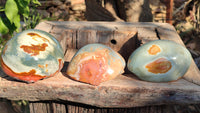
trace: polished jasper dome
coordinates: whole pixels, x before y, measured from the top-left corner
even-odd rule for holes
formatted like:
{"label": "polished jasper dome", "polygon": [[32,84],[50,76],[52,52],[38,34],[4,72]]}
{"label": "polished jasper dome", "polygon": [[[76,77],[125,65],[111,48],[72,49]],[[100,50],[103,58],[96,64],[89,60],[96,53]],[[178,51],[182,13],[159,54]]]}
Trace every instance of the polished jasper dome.
{"label": "polished jasper dome", "polygon": [[1,58],[1,62],[2,68],[6,74],[19,80],[25,81],[28,82],[34,82],[41,79],[52,76],[56,75],[61,69],[63,65],[64,60],[63,59],[64,56],[63,51],[59,43],[53,36],[46,32],[39,30],[30,29],[17,34],[8,41],[4,47],[2,53]]}
{"label": "polished jasper dome", "polygon": [[159,82],[167,82],[176,80],[182,77],[187,71],[191,63],[192,58],[190,52],[184,47],[172,41],[166,40],[155,40],[157,41],[152,41],[145,44],[140,47],[133,52],[129,58],[128,61],[127,65],[129,70],[141,79],[146,81]]}
{"label": "polished jasper dome", "polygon": [[116,52],[109,47],[101,44],[88,44],[80,49],[74,56],[69,64],[67,71],[67,75],[69,75],[72,79],[83,82],[88,83],[94,85],[98,85],[103,82],[112,79],[121,74],[124,72],[125,62],[121,55]]}

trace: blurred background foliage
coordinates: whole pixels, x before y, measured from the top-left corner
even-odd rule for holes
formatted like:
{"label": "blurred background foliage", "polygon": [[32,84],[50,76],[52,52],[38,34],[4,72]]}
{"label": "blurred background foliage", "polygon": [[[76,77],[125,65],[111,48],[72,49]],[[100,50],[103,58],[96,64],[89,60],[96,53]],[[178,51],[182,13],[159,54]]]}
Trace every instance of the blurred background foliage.
{"label": "blurred background foliage", "polygon": [[[12,35],[14,31],[19,32],[19,28],[21,27],[21,23],[20,22],[23,20],[21,19],[22,17],[24,22],[26,22],[27,26],[34,26],[33,24],[37,23],[37,18],[34,17],[37,16],[35,17],[39,16],[32,13],[36,10],[34,10],[33,11],[29,8],[31,4],[33,8],[34,9],[41,3],[37,0],[7,0],[4,6],[1,6],[0,12],[0,33],[2,34],[6,34],[8,33]],[[30,22],[28,23],[25,21],[30,20]]]}

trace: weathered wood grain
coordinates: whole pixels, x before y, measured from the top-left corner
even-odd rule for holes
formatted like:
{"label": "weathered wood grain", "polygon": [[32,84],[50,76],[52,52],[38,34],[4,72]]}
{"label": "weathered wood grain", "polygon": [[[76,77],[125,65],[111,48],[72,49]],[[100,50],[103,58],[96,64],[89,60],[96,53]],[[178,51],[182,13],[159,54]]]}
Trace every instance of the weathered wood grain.
{"label": "weathered wood grain", "polygon": [[41,103],[38,102],[36,103],[30,103],[29,105],[30,109],[30,113],[51,113],[52,109],[51,108],[51,103],[43,103],[39,102]]}
{"label": "weathered wood grain", "polygon": [[[49,110],[45,111],[44,112],[44,113],[48,112],[46,113],[199,113],[199,105],[165,105],[153,106],[155,105],[150,106],[140,107],[122,108],[103,108],[88,106],[77,105],[66,103],[68,107],[62,111],[63,110],[54,111],[54,110],[50,108]],[[36,111],[32,111],[31,109],[30,113],[43,113],[43,111],[43,109],[38,110]],[[63,103],[52,102],[50,105],[57,104],[64,105]],[[39,106],[44,106],[40,104],[42,103],[40,102],[41,103],[31,103],[31,105],[34,104],[38,104],[38,105],[34,105],[35,107],[39,105]],[[48,103],[43,103],[45,105]],[[58,106],[57,110],[59,108]],[[42,107],[38,107],[40,108]],[[12,111],[11,113],[13,113]]]}
{"label": "weathered wood grain", "polygon": [[146,43],[150,41],[157,40],[159,40],[159,37],[157,36],[156,27],[139,27],[138,29],[137,27],[138,33],[138,38],[137,36],[138,40],[142,41],[139,43],[143,44]]}
{"label": "weathered wood grain", "polygon": [[[7,76],[0,69],[0,98],[6,98],[12,100],[25,100],[34,101],[51,100],[81,103],[90,105],[95,106],[109,108],[125,108],[130,107],[154,105],[171,104],[189,104],[200,103],[200,89],[199,85],[197,85],[184,79],[181,79],[175,82],[163,83],[155,83],[147,82],[140,80],[134,75],[130,73],[126,70],[125,73],[112,80],[105,82],[98,86],[94,86],[69,79],[65,72],[67,68],[69,62],[77,50],[83,46],[88,43],[102,43],[107,45],[111,47],[120,53],[126,60],[132,51],[133,51],[137,48],[139,44],[147,42],[153,40],[161,39],[166,36],[161,34],[159,27],[165,28],[166,24],[156,23],[134,23],[112,22],[44,22],[39,24],[36,28],[47,31],[56,37],[60,42],[65,52],[65,64],[61,72],[56,76],[45,79],[37,82],[29,84],[18,81],[12,79]],[[69,109],[76,109],[75,112],[78,110],[85,112],[86,110],[82,108],[77,109],[72,106],[59,106],[57,104],[53,104],[53,106],[57,106],[56,108],[63,109],[62,111]],[[197,69],[193,69],[196,71],[189,71],[187,76],[199,76],[199,73]],[[180,40],[179,36],[174,36],[175,40]],[[169,29],[173,31],[172,32],[176,33],[174,29]],[[40,107],[44,108],[44,105],[39,106]],[[161,32],[165,33],[165,29]],[[44,26],[47,25],[48,29]],[[91,37],[96,37],[94,39]]]}
{"label": "weathered wood grain", "polygon": [[[48,102],[50,103],[42,102],[38,102],[30,103],[30,107],[31,109],[30,113],[65,113],[177,113],[177,111],[180,111],[180,108],[182,107],[179,105],[171,105],[165,106],[167,105],[153,106],[138,107],[124,108],[102,108],[85,105],[76,104],[70,103],[61,103],[53,101]],[[44,111],[44,105],[46,110],[47,109],[48,110]],[[36,111],[32,111],[35,109],[36,109]],[[60,106],[64,106],[60,108]],[[175,108],[175,106],[177,107],[179,108]],[[34,107],[34,108],[31,107],[35,106]],[[38,107],[38,108],[35,107],[39,106]],[[58,109],[57,110],[57,111],[54,110]],[[181,110],[182,111],[184,111],[185,110]],[[40,104],[42,103],[43,105]],[[175,109],[176,109],[178,110],[174,110]],[[187,110],[187,107],[186,108]],[[183,112],[180,112],[181,113]]]}
{"label": "weathered wood grain", "polygon": [[[52,103],[53,113],[66,113],[67,111],[65,104],[57,103]],[[82,113],[81,111],[80,113]]]}

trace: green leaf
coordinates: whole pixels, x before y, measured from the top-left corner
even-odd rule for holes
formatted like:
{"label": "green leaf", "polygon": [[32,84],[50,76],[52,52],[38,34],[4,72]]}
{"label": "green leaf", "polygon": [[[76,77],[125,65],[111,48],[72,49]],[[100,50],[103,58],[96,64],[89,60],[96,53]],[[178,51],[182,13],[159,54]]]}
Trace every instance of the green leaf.
{"label": "green leaf", "polygon": [[2,12],[6,10],[2,8],[2,10],[0,7],[0,12]]}
{"label": "green leaf", "polygon": [[29,7],[27,6],[25,7],[20,9],[20,13],[25,17],[28,18],[28,17],[30,13]]}
{"label": "green leaf", "polygon": [[17,4],[19,11],[20,14],[27,18],[28,18],[30,12],[29,8],[30,0],[15,0]]}
{"label": "green leaf", "polygon": [[18,14],[18,10],[17,3],[16,4],[15,0],[7,0],[7,1],[5,5],[5,13],[10,22],[13,23],[13,22],[15,18]]}
{"label": "green leaf", "polygon": [[40,5],[41,6],[40,2],[37,0],[32,0],[33,3],[37,5]]}
{"label": "green leaf", "polygon": [[28,18],[29,14],[30,14],[30,10],[28,6],[26,7],[25,7],[23,12],[22,15],[27,18]]}
{"label": "green leaf", "polygon": [[30,4],[30,0],[15,0],[19,2],[18,3],[22,5],[23,6],[28,6]]}
{"label": "green leaf", "polygon": [[15,20],[13,22],[16,28],[17,28],[16,30],[18,33],[18,30],[20,27],[21,26],[20,21],[20,15],[17,15],[15,18]]}
{"label": "green leaf", "polygon": [[0,6],[0,12],[4,11],[5,10],[3,6]]}
{"label": "green leaf", "polygon": [[9,30],[9,34],[10,32],[11,36],[16,29],[16,27],[14,23],[11,23],[7,17],[1,19],[3,20],[3,21],[6,26]]}
{"label": "green leaf", "polygon": [[4,18],[0,17],[0,32],[1,34],[5,34],[9,32],[9,29],[8,28],[3,21],[3,19]]}
{"label": "green leaf", "polygon": [[26,1],[29,5],[31,0],[23,0]]}

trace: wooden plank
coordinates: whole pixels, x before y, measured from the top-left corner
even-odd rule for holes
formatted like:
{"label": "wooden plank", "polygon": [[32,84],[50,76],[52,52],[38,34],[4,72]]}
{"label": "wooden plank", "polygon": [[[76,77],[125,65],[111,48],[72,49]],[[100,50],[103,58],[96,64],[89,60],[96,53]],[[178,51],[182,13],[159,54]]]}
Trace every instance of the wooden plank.
{"label": "wooden plank", "polygon": [[38,102],[34,103],[30,103],[29,105],[30,111],[30,113],[51,113],[51,109],[50,106],[51,108],[50,104],[52,103],[45,103]]}
{"label": "wooden plank", "polygon": [[147,43],[147,42],[155,40],[159,40],[159,36],[158,38],[156,31],[156,27],[139,27],[138,29],[137,27],[138,33],[138,40],[140,40],[141,44]]}
{"label": "wooden plank", "polygon": [[[66,111],[66,108],[65,104],[57,103],[52,103],[53,113],[66,113],[67,109]],[[80,113],[81,113],[81,112],[80,111]]]}
{"label": "wooden plank", "polygon": [[[185,46],[183,42],[179,36],[176,32],[174,28],[175,27],[173,27],[169,24],[166,24],[162,25],[158,27],[157,28],[158,34],[160,38],[160,39],[167,40],[171,40],[184,46]],[[199,84],[200,86],[200,72],[194,61],[193,59],[190,67],[186,74],[184,75],[184,79],[185,79],[196,84]]]}
{"label": "wooden plank", "polygon": [[[187,104],[192,103],[198,103],[200,96],[199,86],[193,84],[186,81],[182,79],[176,82],[170,83],[150,83],[138,80],[139,79],[124,76],[120,76],[113,80],[104,83],[97,87],[82,83],[71,80],[60,73],[57,76],[37,82],[33,84],[28,84],[20,83],[16,81],[12,81],[6,82],[5,86],[5,81],[1,83],[1,97],[7,98],[13,100],[21,100],[23,99],[35,101],[52,99],[53,100],[65,100],[82,103],[88,104],[96,106],[107,107],[123,107],[142,106],[158,104],[162,104],[183,103]],[[60,82],[64,80],[66,82]]]}
{"label": "wooden plank", "polygon": [[[98,37],[107,36],[109,39],[107,43],[108,45],[117,50],[126,51],[130,49],[129,53],[135,49],[135,44],[137,41],[147,37],[147,39],[158,39],[163,36],[159,36],[155,33],[155,29],[162,25],[165,26],[165,24],[151,23],[130,23],[108,22],[44,22],[49,25],[53,27],[48,31],[53,35],[58,36],[55,38],[60,39],[62,46],[70,44],[66,47],[65,62],[64,66],[61,72],[56,76],[52,77],[33,83],[29,84],[17,81],[8,77],[0,69],[0,75],[1,79],[0,84],[0,97],[9,99],[14,100],[19,100],[40,101],[44,100],[67,101],[81,103],[99,107],[110,108],[124,108],[140,106],[156,105],[167,104],[189,104],[200,103],[200,90],[199,86],[183,79],[181,79],[175,82],[165,83],[155,83],[147,82],[140,80],[134,75],[125,71],[125,73],[112,80],[105,82],[98,86],[94,86],[72,80],[65,74],[68,64],[70,60],[78,49],[85,44],[91,41],[92,43],[94,41],[99,43],[105,41],[101,39],[90,41],[91,37]],[[81,45],[80,46],[81,41],[76,42],[83,38],[88,40]],[[114,38],[117,43],[113,45],[114,44],[110,41]],[[127,57],[130,55],[122,52],[121,54]],[[80,108],[80,110],[85,112],[84,108]],[[71,106],[67,106],[68,110]],[[76,46],[71,46],[70,43],[74,45]],[[127,46],[123,48],[124,44]],[[72,107],[71,107],[71,109],[77,109]],[[36,27],[39,28],[40,24]],[[73,29],[71,33],[70,29]],[[84,32],[84,35],[80,35]],[[145,35],[146,32],[149,35]],[[74,42],[71,40],[77,40]],[[193,72],[188,74],[194,74]],[[61,108],[65,108],[62,105]],[[126,45],[127,41],[129,43]],[[79,35],[76,33],[80,33]]]}
{"label": "wooden plank", "polygon": [[65,54],[66,54],[66,51],[70,49],[76,48],[76,33],[77,31],[73,29],[65,29],[58,37],[57,35],[57,39],[60,43],[61,47],[62,47]]}
{"label": "wooden plank", "polygon": [[127,30],[117,30],[113,31],[113,39],[110,39],[110,43],[111,42],[108,46],[109,46],[115,50],[115,51],[119,52],[126,61],[127,61],[132,52],[137,48],[137,35],[136,37],[138,30],[136,29],[131,29]]}
{"label": "wooden plank", "polygon": [[77,36],[76,45],[75,45],[77,50],[78,49],[79,49],[84,46],[88,44],[95,43],[99,42],[98,41],[96,37],[96,30],[89,29],[79,28],[77,32]]}
{"label": "wooden plank", "polygon": [[70,22],[66,21],[46,21],[39,23],[36,27],[36,28],[40,27],[40,24],[44,24],[42,25],[48,24],[52,26],[53,26],[53,28],[57,26],[62,27],[60,26],[67,28],[74,29],[78,29],[80,27],[91,28],[95,30],[100,30],[111,29],[109,30],[119,29],[130,30],[135,28],[133,27],[157,27],[161,25],[163,25],[163,23],[146,22],[138,22],[134,23],[128,22],[105,22],[91,21],[93,22],[87,21],[77,21],[79,22],[73,21]]}
{"label": "wooden plank", "polygon": [[68,113],[75,113],[75,106],[69,105],[67,105],[68,111]]}
{"label": "wooden plank", "polygon": [[41,24],[40,22],[40,26],[36,26],[35,29],[39,29],[47,32],[50,32],[53,26],[54,25],[44,22],[42,22]]}
{"label": "wooden plank", "polygon": [[[169,105],[149,106],[141,107],[123,108],[100,108],[89,106],[84,106],[76,104],[75,105],[73,104],[65,103],[66,105],[62,104],[64,103],[59,103],[50,101],[49,103],[50,107],[46,107],[47,109],[48,110],[44,112],[47,113],[45,112],[50,113],[186,113],[184,112],[191,113],[199,113],[199,105]],[[37,110],[35,111],[32,110],[34,109],[31,109],[30,113],[36,113],[41,112],[43,113],[42,108],[43,110],[42,106],[46,106],[48,104],[44,102],[40,102],[42,103],[30,103],[30,107],[33,106],[35,107],[33,108]],[[55,104],[57,108],[55,109],[54,110]],[[7,112],[10,113],[14,113],[14,111],[12,112]],[[4,110],[6,110],[5,107]],[[39,110],[40,108],[40,112]],[[61,107],[62,106],[64,107]],[[69,107],[66,107],[67,106]],[[56,110],[58,111],[55,111]]]}

